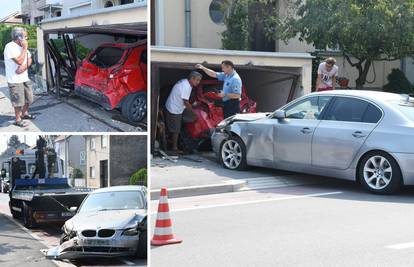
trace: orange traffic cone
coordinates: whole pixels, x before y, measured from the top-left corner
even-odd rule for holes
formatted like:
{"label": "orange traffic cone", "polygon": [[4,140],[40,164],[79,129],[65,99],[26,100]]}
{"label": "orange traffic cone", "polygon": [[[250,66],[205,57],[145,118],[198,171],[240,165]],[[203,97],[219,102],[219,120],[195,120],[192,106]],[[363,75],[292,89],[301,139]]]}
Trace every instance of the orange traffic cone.
{"label": "orange traffic cone", "polygon": [[160,194],[157,217],[154,232],[153,238],[151,241],[151,245],[158,246],[172,244],[181,243],[183,240],[176,239],[173,234],[172,227],[172,222],[170,217],[168,201],[168,196],[166,188],[162,188]]}

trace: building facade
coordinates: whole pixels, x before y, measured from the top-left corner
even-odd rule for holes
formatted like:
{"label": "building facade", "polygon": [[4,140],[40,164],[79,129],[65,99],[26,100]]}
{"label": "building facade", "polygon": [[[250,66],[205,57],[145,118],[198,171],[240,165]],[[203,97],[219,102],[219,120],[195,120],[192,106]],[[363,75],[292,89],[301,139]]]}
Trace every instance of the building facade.
{"label": "building facade", "polygon": [[[74,186],[86,186],[86,173],[86,142],[84,136],[74,135],[69,136],[58,136],[55,140],[55,148],[57,152],[58,156],[63,162],[64,175],[69,178],[70,182]],[[83,177],[74,177],[80,174],[79,171],[80,171]]]}
{"label": "building facade", "polygon": [[86,136],[86,169],[87,167],[86,185],[91,188],[96,188],[120,185],[128,185],[130,176],[138,170],[147,167],[147,136],[133,136],[129,135],[125,136],[120,135],[116,136],[103,135],[97,136]]}
{"label": "building facade", "polygon": [[[228,11],[230,1],[226,0],[207,0],[203,1],[191,0],[151,0],[152,28],[151,41],[154,46],[162,46],[184,47],[222,49],[221,34],[226,28],[224,24],[224,18]],[[390,62],[386,61],[378,61],[374,63],[368,75],[368,80],[371,81],[364,86],[368,88],[382,88],[387,82],[387,75],[395,68],[402,69],[410,80],[414,82],[414,63],[412,59],[404,59]],[[280,40],[275,41],[274,48],[271,52],[301,53],[305,52],[310,53],[315,52],[313,45],[302,42],[297,38],[290,40],[286,43]],[[358,73],[356,69],[348,64],[339,51],[325,51],[324,56],[333,56],[337,58],[339,69],[339,75],[350,80],[349,87],[355,87],[355,81],[358,77]],[[278,6],[280,17],[287,13],[287,8],[284,1],[280,1]]]}
{"label": "building facade", "polygon": [[61,16],[62,6],[62,0],[22,0],[21,11],[21,17],[24,24],[38,25],[45,19]]}

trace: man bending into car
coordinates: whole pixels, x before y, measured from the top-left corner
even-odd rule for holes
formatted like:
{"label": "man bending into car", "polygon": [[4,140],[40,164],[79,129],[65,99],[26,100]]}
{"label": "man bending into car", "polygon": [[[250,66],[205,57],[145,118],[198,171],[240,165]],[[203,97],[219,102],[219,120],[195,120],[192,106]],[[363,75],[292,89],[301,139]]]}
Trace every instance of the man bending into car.
{"label": "man bending into car", "polygon": [[166,125],[169,132],[171,134],[172,152],[178,154],[183,152],[178,149],[178,139],[181,128],[183,117],[183,113],[186,108],[192,111],[192,106],[189,102],[189,100],[193,87],[197,87],[202,79],[202,75],[198,72],[192,71],[189,75],[187,79],[183,79],[177,82],[172,89],[168,98],[165,105],[166,111]]}
{"label": "man bending into car", "polygon": [[12,28],[12,41],[6,44],[4,51],[4,59],[6,76],[10,93],[10,99],[15,112],[15,120],[14,124],[19,127],[23,127],[28,126],[22,121],[25,119],[34,119],[35,117],[29,113],[29,106],[33,101],[33,94],[30,80],[28,76],[28,69],[32,62],[31,54],[28,50],[27,32],[24,28],[18,27]]}
{"label": "man bending into car", "polygon": [[240,113],[240,102],[242,91],[242,81],[240,77],[236,71],[235,71],[233,62],[228,60],[224,60],[221,65],[222,72],[216,72],[203,66],[204,65],[198,64],[195,67],[202,70],[209,76],[223,82],[223,92],[218,96],[222,97],[224,118],[225,119],[238,113]]}

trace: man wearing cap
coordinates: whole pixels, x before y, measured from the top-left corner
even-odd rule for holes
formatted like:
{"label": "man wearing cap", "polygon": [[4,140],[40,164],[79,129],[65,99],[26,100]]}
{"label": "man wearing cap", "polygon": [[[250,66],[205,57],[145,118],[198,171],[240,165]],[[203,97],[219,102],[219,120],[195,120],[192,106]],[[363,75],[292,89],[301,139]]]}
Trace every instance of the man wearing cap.
{"label": "man wearing cap", "polygon": [[228,60],[223,60],[221,66],[223,72],[216,72],[203,66],[203,65],[197,63],[196,68],[203,70],[209,77],[215,78],[223,82],[223,90],[220,96],[222,97],[224,118],[227,118],[241,112],[240,111],[240,101],[242,93],[242,81],[240,77],[236,71],[235,71],[233,62]]}
{"label": "man wearing cap", "polygon": [[181,128],[183,117],[183,113],[186,108],[190,110],[192,109],[192,105],[188,102],[192,91],[192,88],[198,86],[203,76],[198,72],[192,71],[189,75],[187,79],[183,79],[179,81],[175,84],[168,97],[165,106],[165,114],[167,130],[171,135],[172,152],[177,153],[181,153],[178,148],[178,139]]}

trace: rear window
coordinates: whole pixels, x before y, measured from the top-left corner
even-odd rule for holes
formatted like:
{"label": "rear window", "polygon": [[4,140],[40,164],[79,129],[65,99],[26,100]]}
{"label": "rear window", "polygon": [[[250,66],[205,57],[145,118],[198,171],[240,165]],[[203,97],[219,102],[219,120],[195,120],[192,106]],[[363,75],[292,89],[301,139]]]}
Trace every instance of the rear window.
{"label": "rear window", "polygon": [[393,103],[401,112],[404,115],[409,119],[413,121],[414,121],[414,104],[413,102],[409,102],[403,101],[405,102],[395,102]]}
{"label": "rear window", "polygon": [[354,98],[342,97],[338,97],[333,104],[326,116],[326,120],[336,121],[351,122],[364,122],[364,116],[368,106],[368,103],[362,100]]}
{"label": "rear window", "polygon": [[363,122],[368,123],[378,123],[382,116],[382,111],[378,108],[372,104],[369,104],[367,110],[366,110],[363,118]]}
{"label": "rear window", "polygon": [[121,59],[124,52],[124,49],[116,47],[101,47],[96,50],[96,51],[92,56],[90,59],[90,62],[99,67],[106,68],[110,67],[117,64]]}

